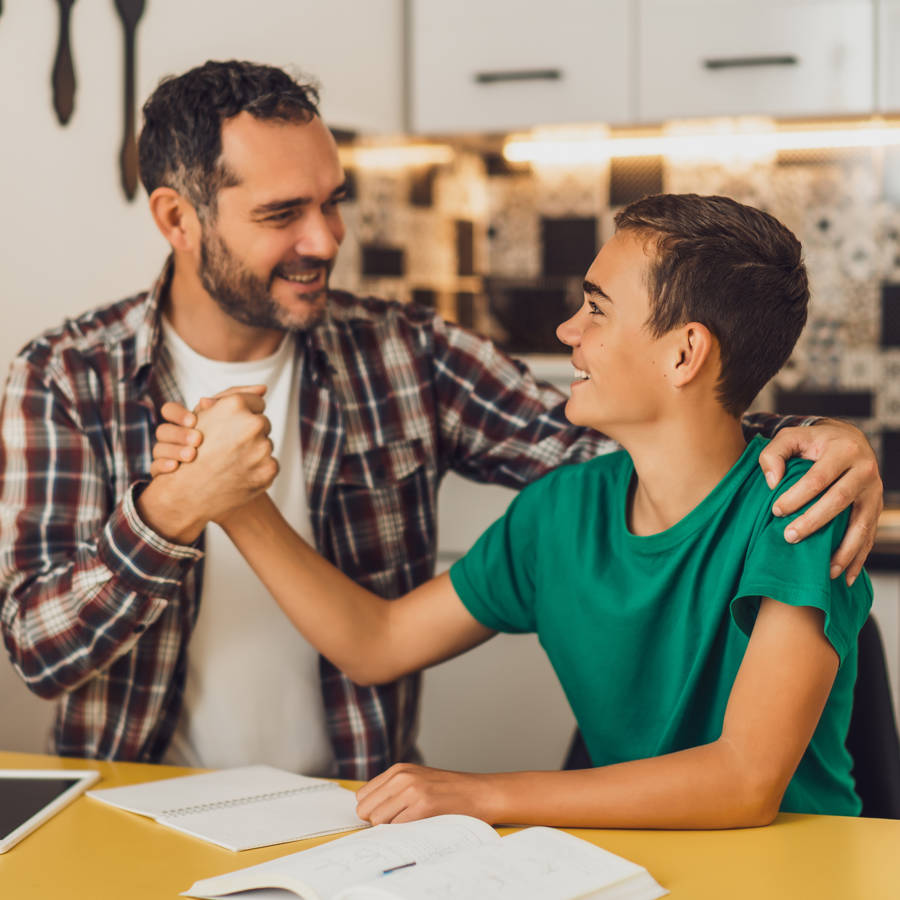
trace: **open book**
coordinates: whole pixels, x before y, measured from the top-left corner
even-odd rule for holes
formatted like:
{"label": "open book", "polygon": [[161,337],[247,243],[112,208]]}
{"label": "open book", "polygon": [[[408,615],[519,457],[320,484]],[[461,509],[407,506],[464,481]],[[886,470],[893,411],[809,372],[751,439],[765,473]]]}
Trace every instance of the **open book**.
{"label": "open book", "polygon": [[300,775],[261,765],[229,769],[143,783],[139,785],[89,791],[88,796],[132,812],[151,817],[161,824],[236,851],[254,848],[364,827],[368,824],[357,817],[355,793],[332,782]]}
{"label": "open book", "polygon": [[469,900],[486,896],[498,900],[587,900],[598,898],[613,900],[653,900],[666,894],[645,869],[576,837],[553,828],[531,827],[502,838],[486,823],[468,816],[446,815],[398,825],[382,825],[291,855],[195,883],[183,896],[212,900],[233,896],[234,900],[357,900]]}

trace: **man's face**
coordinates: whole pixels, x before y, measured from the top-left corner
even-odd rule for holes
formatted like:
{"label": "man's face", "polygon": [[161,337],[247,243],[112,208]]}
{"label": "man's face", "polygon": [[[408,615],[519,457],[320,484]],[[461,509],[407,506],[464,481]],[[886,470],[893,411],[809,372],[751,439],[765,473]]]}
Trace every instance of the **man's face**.
{"label": "man's face", "polygon": [[222,123],[222,159],[229,172],[237,177],[238,184],[219,190],[215,223],[204,225],[198,271],[203,286],[224,311],[239,322],[258,327],[285,330],[305,330],[316,323],[324,311],[328,278],[345,231],[338,206],[345,197],[345,179],[332,137],[318,117],[307,123],[257,120],[246,112]]}
{"label": "man's face", "polygon": [[650,305],[645,275],[649,260],[643,239],[628,231],[616,233],[603,247],[587,272],[584,283],[584,302],[577,312],[557,328],[557,337],[572,349],[572,362],[577,371],[566,408],[567,418],[575,424],[590,426],[614,436],[618,426],[648,424],[658,421],[662,408],[665,367],[663,353],[667,342],[653,337],[646,326]]}

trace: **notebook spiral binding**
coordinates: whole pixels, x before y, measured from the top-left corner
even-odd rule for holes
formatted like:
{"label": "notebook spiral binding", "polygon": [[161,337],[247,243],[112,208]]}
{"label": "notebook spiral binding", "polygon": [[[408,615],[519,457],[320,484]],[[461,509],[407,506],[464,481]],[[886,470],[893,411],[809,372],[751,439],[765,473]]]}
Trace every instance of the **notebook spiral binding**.
{"label": "notebook spiral binding", "polygon": [[229,808],[248,805],[257,802],[281,799],[305,793],[330,789],[334,789],[338,785],[327,783],[313,785],[281,791],[238,798],[230,800],[176,808],[162,811],[161,815],[167,818],[175,818]]}

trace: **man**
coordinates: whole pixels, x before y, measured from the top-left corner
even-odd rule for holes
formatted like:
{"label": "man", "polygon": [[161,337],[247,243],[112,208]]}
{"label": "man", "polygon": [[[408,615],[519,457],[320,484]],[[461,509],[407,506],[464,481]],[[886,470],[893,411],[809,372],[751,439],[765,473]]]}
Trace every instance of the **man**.
{"label": "man", "polygon": [[[217,457],[217,469],[190,465],[165,480],[148,480],[156,412],[169,400],[192,407],[200,397],[230,386],[265,383],[273,446],[282,468],[273,492],[288,521],[346,574],[385,597],[396,597],[431,577],[435,550],[435,499],[440,477],[451,468],[472,478],[521,487],[563,462],[576,462],[614,448],[610,441],[566,423],[560,397],[482,340],[421,310],[327,291],[328,276],[344,233],[338,207],[346,191],[334,142],[317,114],[315,93],[275,68],[212,62],[161,84],[146,104],[138,152],[154,220],[173,251],[152,291],[91,313],[29,344],[13,364],[3,407],[0,500],[0,583],[4,637],[13,662],[32,691],[59,701],[51,748],[68,755],[219,766],[263,761],[297,770],[364,779],[413,754],[418,681],[414,676],[378,688],[355,685],[299,638],[212,520],[270,485],[277,469],[269,458]],[[873,453],[855,428],[833,423],[782,432],[761,462],[775,482],[794,451],[821,458],[804,482],[780,501],[787,513],[834,482],[829,494],[792,526],[802,538],[854,501],[853,522],[833,562],[851,578],[859,572],[882,504]],[[237,415],[204,434],[209,449],[240,438],[252,445],[263,420],[243,401],[233,401]]]}

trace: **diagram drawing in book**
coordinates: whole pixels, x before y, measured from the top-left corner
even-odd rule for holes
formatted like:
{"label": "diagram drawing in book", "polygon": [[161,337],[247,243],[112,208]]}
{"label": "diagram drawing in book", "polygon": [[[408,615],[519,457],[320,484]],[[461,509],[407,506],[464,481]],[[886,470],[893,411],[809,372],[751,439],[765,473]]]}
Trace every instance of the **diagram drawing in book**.
{"label": "diagram drawing in book", "polygon": [[376,826],[279,859],[196,882],[182,895],[203,900],[286,900],[286,891],[303,900],[494,900],[654,900],[668,893],[644,868],[561,830],[534,826],[501,838],[494,829],[475,817],[446,815],[401,824]]}
{"label": "diagram drawing in book", "polygon": [[236,768],[143,783],[138,785],[89,791],[88,796],[128,811],[151,817],[160,824],[235,851],[255,848],[366,827],[367,823],[356,817],[356,794],[331,781],[299,775],[268,766],[261,765]]}

